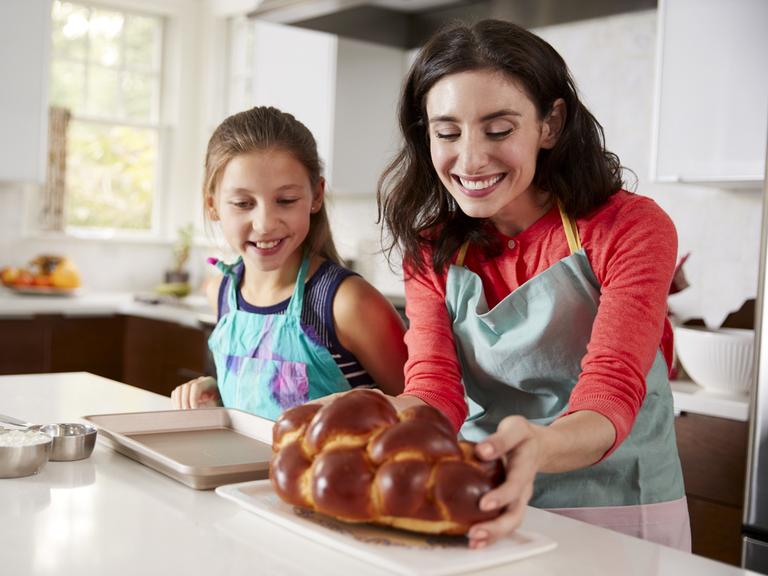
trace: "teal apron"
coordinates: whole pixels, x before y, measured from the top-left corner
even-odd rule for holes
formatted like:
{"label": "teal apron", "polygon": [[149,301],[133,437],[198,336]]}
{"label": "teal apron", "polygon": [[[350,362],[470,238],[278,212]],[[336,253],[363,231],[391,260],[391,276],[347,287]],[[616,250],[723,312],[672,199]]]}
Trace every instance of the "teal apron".
{"label": "teal apron", "polygon": [[[600,301],[600,286],[581,247],[575,223],[560,210],[571,254],[523,284],[489,311],[480,278],[462,265],[467,245],[463,246],[456,264],[448,269],[446,297],[470,412],[460,432],[466,439],[478,441],[495,431],[500,421],[508,415],[522,415],[537,424],[547,425],[566,411],[571,393],[581,373],[581,361],[585,354]],[[537,474],[531,505],[551,509],[589,508],[603,510],[629,509],[640,523],[647,521],[648,505],[671,503],[680,524],[672,530],[683,532],[682,537],[656,539],[685,549],[685,532],[690,541],[681,468],[675,442],[673,404],[665,360],[659,350],[646,380],[647,393],[630,434],[615,451],[600,463],[583,469],[557,474]],[[626,532],[651,538],[645,528]],[[669,516],[669,507],[662,506],[664,519]],[[593,518],[593,523],[610,524]]]}
{"label": "teal apron", "polygon": [[227,294],[229,311],[220,318],[209,339],[209,347],[213,354],[216,365],[219,390],[224,406],[244,410],[263,417],[274,420],[286,409],[333,393],[350,390],[350,386],[328,349],[313,340],[301,327],[301,316],[309,258],[305,257],[299,269],[294,290],[284,314],[259,314],[238,310],[237,301],[238,280],[233,270],[237,264],[231,266],[218,262],[217,267],[230,278]]}

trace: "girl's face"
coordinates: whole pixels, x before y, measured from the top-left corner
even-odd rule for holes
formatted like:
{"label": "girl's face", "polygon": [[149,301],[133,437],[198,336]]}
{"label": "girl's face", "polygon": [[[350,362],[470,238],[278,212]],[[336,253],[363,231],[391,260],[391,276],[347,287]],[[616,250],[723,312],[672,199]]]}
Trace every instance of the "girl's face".
{"label": "girl's face", "polygon": [[272,271],[281,269],[285,264],[294,265],[301,259],[301,246],[309,231],[311,213],[319,210],[322,204],[324,185],[323,180],[313,189],[306,168],[290,153],[280,148],[242,154],[231,159],[224,169],[215,197],[209,199],[209,207],[213,219],[220,221],[225,239],[243,258],[247,265],[261,271]]}
{"label": "girl's face", "polygon": [[538,191],[532,187],[538,153],[541,148],[550,148],[555,145],[564,111],[562,101],[558,100],[549,116],[541,121],[534,104],[512,79],[500,72],[488,70],[475,70],[450,75],[441,79],[428,92],[426,101],[431,159],[440,180],[464,213],[472,217],[490,219],[500,231],[512,235],[531,224],[540,214],[542,204],[535,196]]}

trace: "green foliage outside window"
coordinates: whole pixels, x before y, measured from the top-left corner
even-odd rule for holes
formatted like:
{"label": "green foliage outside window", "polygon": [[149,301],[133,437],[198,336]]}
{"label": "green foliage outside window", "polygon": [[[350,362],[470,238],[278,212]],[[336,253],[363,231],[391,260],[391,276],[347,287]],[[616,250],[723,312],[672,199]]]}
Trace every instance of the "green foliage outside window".
{"label": "green foliage outside window", "polygon": [[72,227],[118,229],[145,231],[152,229],[160,155],[159,103],[160,99],[162,20],[156,17],[99,8],[55,0],[52,11],[51,104],[70,108],[72,115],[67,141],[67,172],[66,225]]}

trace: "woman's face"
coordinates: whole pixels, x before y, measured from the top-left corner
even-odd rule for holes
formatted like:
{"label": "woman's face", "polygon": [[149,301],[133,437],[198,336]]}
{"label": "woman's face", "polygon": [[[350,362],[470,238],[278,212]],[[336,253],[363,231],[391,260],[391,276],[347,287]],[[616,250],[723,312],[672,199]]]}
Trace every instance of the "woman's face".
{"label": "woman's face", "polygon": [[224,169],[215,197],[211,199],[209,207],[220,222],[225,239],[243,258],[247,265],[261,271],[278,270],[287,263],[293,264],[302,257],[300,249],[309,231],[311,213],[319,210],[323,197],[323,182],[313,189],[306,169],[293,155],[283,149],[269,149],[239,155],[231,159]]}
{"label": "woman's face", "polygon": [[489,219],[504,233],[515,234],[540,216],[542,203],[532,186],[539,149],[554,147],[559,127],[558,111],[541,121],[533,103],[511,78],[499,72],[488,70],[475,70],[450,75],[441,79],[428,92],[426,101],[431,159],[440,180],[464,213],[472,217]]}

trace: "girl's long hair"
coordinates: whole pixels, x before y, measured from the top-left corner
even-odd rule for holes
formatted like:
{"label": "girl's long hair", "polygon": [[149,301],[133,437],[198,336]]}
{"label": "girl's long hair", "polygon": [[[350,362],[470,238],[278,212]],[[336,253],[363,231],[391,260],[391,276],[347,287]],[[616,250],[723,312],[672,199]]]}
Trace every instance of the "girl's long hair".
{"label": "girl's long hair", "polygon": [[[318,185],[322,177],[322,164],[319,158],[315,139],[307,127],[292,115],[271,107],[255,107],[226,118],[215,130],[209,141],[206,156],[203,192],[204,196],[204,206],[208,205],[208,199],[214,197],[225,168],[232,158],[252,151],[283,150],[293,155],[306,169],[313,189]],[[339,264],[342,262],[335,247],[324,202],[320,209],[310,215],[309,231],[303,245],[308,254],[317,254]]]}
{"label": "girl's long hair", "polygon": [[491,235],[484,231],[487,220],[467,217],[442,184],[432,165],[427,127],[426,98],[431,88],[444,76],[474,70],[499,71],[517,83],[526,93],[536,107],[540,120],[545,118],[558,98],[565,100],[566,116],[564,125],[554,149],[540,149],[532,185],[551,193],[572,217],[583,216],[602,204],[623,185],[621,165],[617,156],[605,149],[603,129],[579,99],[574,82],[562,57],[544,40],[512,23],[496,20],[483,20],[472,26],[461,23],[452,24],[435,34],[420,51],[407,76],[401,93],[398,114],[404,145],[379,179],[377,195],[379,221],[383,220],[389,233],[389,241],[385,243],[385,252],[390,256],[396,246],[415,270],[425,270],[425,252],[432,254],[431,266],[438,273],[445,269],[462,243],[468,240],[489,255],[498,254],[499,247]]}

